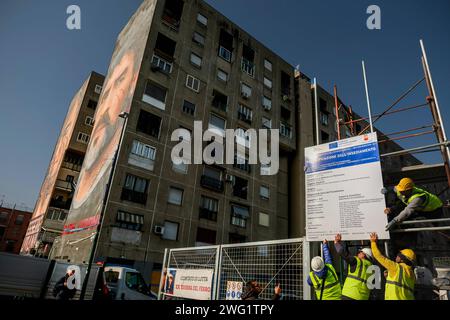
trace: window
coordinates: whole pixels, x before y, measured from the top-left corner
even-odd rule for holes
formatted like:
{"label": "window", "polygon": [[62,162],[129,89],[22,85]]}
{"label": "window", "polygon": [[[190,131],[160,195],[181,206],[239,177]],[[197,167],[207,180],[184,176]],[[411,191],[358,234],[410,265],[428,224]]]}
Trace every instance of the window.
{"label": "window", "polygon": [[169,203],[175,205],[181,206],[182,205],[183,195],[183,190],[178,188],[170,187],[169,191],[168,202]]}
{"label": "window", "polygon": [[246,172],[250,173],[251,169],[247,156],[242,156],[238,154],[236,154],[234,160],[234,162],[233,167]]}
{"label": "window", "polygon": [[260,175],[270,175],[271,170],[270,165],[265,164],[261,164],[260,169]]}
{"label": "window", "polygon": [[222,81],[227,82],[228,80],[228,73],[220,69],[218,69],[217,76],[218,79]]}
{"label": "window", "polygon": [[0,215],[0,223],[3,224],[7,224],[8,222],[9,217],[9,213],[7,212],[1,212]]}
{"label": "window", "polygon": [[247,133],[245,129],[241,128],[237,128],[235,131],[236,138],[236,142],[241,145],[245,146],[246,148],[250,148],[251,140],[251,135],[248,133]]}
{"label": "window", "polygon": [[218,109],[226,112],[227,108],[228,101],[228,97],[225,95],[215,90],[213,90],[213,98],[212,105]]}
{"label": "window", "polygon": [[259,225],[266,227],[268,227],[270,226],[269,215],[265,213],[261,213],[260,211],[259,216]]}
{"label": "window", "polygon": [[220,33],[219,44],[219,51],[218,55],[226,61],[230,63],[232,59],[233,43],[233,36],[226,31],[222,29],[221,29]]}
{"label": "window", "polygon": [[123,211],[119,210],[116,217],[116,226],[120,228],[138,231],[141,231],[144,224],[144,216],[130,213]]}
{"label": "window", "polygon": [[174,222],[166,221],[164,223],[164,232],[161,238],[165,240],[177,241],[178,239],[178,234],[179,224]]}
{"label": "window", "polygon": [[125,283],[127,287],[131,290],[136,291],[140,293],[148,296],[150,293],[148,288],[141,274],[136,272],[126,272],[125,279]]}
{"label": "window", "polygon": [[158,138],[159,136],[160,129],[161,123],[161,118],[155,115],[150,113],[143,110],[141,110],[140,113],[138,120],[136,129],[140,132],[144,133],[153,137]]}
{"label": "window", "polygon": [[133,175],[127,174],[124,185],[122,190],[121,199],[124,200],[142,204],[145,204],[147,199],[147,189],[150,181]]}
{"label": "window", "polygon": [[291,92],[291,77],[286,73],[282,71],[281,72],[281,92],[283,96],[285,96],[289,97]]}
{"label": "window", "polygon": [[253,113],[251,109],[243,105],[239,105],[238,115],[238,119],[239,119],[247,123],[251,124],[252,120]]}
{"label": "window", "polygon": [[269,60],[265,59],[264,61],[264,65],[265,69],[269,70],[267,71],[272,71],[272,64]]}
{"label": "window", "polygon": [[255,54],[254,50],[250,47],[244,44],[243,49],[243,54],[241,63],[241,67],[242,71],[246,73],[252,77],[254,77],[255,73],[255,67],[254,62]]}
{"label": "window", "polygon": [[327,126],[328,126],[328,114],[321,112],[320,113],[320,120],[322,124],[322,125]]}
{"label": "window", "polygon": [[79,132],[77,137],[77,141],[82,143],[87,144],[89,143],[90,137],[89,135],[81,132]]}
{"label": "window", "polygon": [[226,120],[213,114],[211,114],[210,117],[209,124],[208,128],[213,130],[215,133],[222,134],[222,136],[225,132]]}
{"label": "window", "polygon": [[187,87],[192,90],[196,92],[199,92],[200,90],[200,80],[190,75],[187,75],[186,82],[186,87]]}
{"label": "window", "polygon": [[265,96],[263,96],[262,104],[265,110],[271,110],[272,106],[272,100],[269,98]]}
{"label": "window", "polygon": [[250,216],[249,213],[249,209],[250,208],[237,205],[231,205],[231,224],[242,228],[246,228],[246,223]]}
{"label": "window", "polygon": [[175,53],[176,47],[176,43],[175,41],[160,33],[158,33],[155,45],[155,52],[156,54],[169,62],[172,62]]}
{"label": "window", "polygon": [[234,176],[233,191],[233,195],[240,198],[245,199],[247,199],[248,187],[248,181],[239,177]]}
{"label": "window", "polygon": [[269,187],[265,186],[260,186],[260,197],[263,199],[268,200],[270,197],[270,191]]}
{"label": "window", "polygon": [[177,30],[179,28],[183,10],[184,2],[185,1],[179,0],[166,0],[165,4],[162,18],[164,22],[168,23],[171,27]]}
{"label": "window", "polygon": [[155,160],[156,149],[155,148],[136,140],[134,140],[132,146],[132,148],[131,153],[140,157],[152,160]]}
{"label": "window", "polygon": [[252,94],[252,88],[244,83],[241,83],[241,96],[244,98],[250,98]]}
{"label": "window", "polygon": [[217,221],[218,207],[218,200],[208,197],[205,196],[201,196],[200,205],[200,211],[199,218],[213,221]]}
{"label": "window", "polygon": [[269,79],[265,77],[264,78],[264,84],[268,89],[272,89],[272,81]]}
{"label": "window", "polygon": [[183,163],[176,165],[177,164],[172,163],[172,168],[175,172],[183,174],[187,174],[188,170],[188,165]]}
{"label": "window", "polygon": [[6,242],[5,251],[8,252],[14,252],[15,246],[17,241],[13,240],[7,240]]}
{"label": "window", "polygon": [[15,225],[22,225],[24,221],[25,217],[24,215],[17,215],[15,221]]}
{"label": "window", "polygon": [[197,15],[197,22],[201,25],[205,27],[206,27],[208,22],[208,18],[203,15],[199,13]]}
{"label": "window", "polygon": [[172,72],[172,63],[171,63],[167,61],[155,54],[154,54],[152,58],[152,68],[163,72],[168,74]]}
{"label": "window", "polygon": [[319,98],[319,105],[320,111],[325,112],[323,113],[327,113],[328,111],[326,99],[325,101],[323,98]]}
{"label": "window", "polygon": [[193,42],[202,47],[205,45],[205,37],[197,32],[194,32],[193,37]]}
{"label": "window", "polygon": [[193,53],[191,53],[190,57],[190,61],[193,65],[197,67],[201,67],[202,63],[202,58],[199,56]]}
{"label": "window", "polygon": [[182,109],[184,113],[188,114],[192,116],[194,116],[196,107],[195,104],[192,103],[186,100],[184,100]]}
{"label": "window", "polygon": [[85,124],[89,126],[93,126],[94,124],[94,119],[92,118],[93,117],[87,116],[85,120]]}
{"label": "window", "polygon": [[150,104],[155,107],[162,110],[165,110],[165,104],[167,92],[167,89],[164,88],[150,82],[147,82],[144,94],[142,100],[147,103]]}
{"label": "window", "polygon": [[83,156],[76,153],[68,150],[65,155],[64,160],[62,166],[65,168],[75,171],[81,171],[81,166],[83,162],[84,158]]}
{"label": "window", "polygon": [[286,138],[292,138],[292,127],[288,124],[284,122],[280,122],[280,130],[279,128],[280,135]]}
{"label": "window", "polygon": [[87,108],[94,110],[96,110],[97,105],[97,101],[91,100],[89,100],[87,106]]}
{"label": "window", "polygon": [[95,84],[94,92],[98,94],[101,94],[102,88],[102,86],[97,84],[96,86]]}
{"label": "window", "polygon": [[203,174],[201,178],[201,185],[205,188],[218,192],[222,192],[223,191],[222,170],[211,167],[204,167]]}
{"label": "window", "polygon": [[67,216],[67,211],[58,209],[52,209],[52,208],[48,210],[46,217],[46,219],[53,220],[65,221],[65,220]]}
{"label": "window", "polygon": [[197,246],[208,245],[214,245],[216,242],[216,231],[202,228],[197,228],[196,244]]}
{"label": "window", "polygon": [[262,127],[266,129],[271,129],[272,127],[272,120],[268,118],[264,117],[262,117]]}

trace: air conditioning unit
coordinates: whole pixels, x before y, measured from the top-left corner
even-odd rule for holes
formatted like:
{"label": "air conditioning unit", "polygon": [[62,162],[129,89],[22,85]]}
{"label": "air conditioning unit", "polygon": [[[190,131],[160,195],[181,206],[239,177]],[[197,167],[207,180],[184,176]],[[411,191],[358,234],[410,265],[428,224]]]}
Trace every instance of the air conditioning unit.
{"label": "air conditioning unit", "polygon": [[226,174],[225,181],[226,179],[226,182],[234,183],[235,179],[235,178],[234,176],[230,174]]}
{"label": "air conditioning unit", "polygon": [[158,235],[163,235],[165,230],[166,229],[162,226],[158,226],[158,225],[154,227],[154,233]]}

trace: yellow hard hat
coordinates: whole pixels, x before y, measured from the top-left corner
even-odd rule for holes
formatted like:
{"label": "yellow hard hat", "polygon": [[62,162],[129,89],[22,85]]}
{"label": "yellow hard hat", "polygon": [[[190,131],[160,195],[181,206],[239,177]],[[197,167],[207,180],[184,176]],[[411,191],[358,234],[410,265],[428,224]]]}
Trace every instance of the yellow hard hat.
{"label": "yellow hard hat", "polygon": [[402,255],[412,262],[414,263],[416,260],[416,255],[413,250],[409,249],[403,249],[405,250],[401,250],[400,253]]}
{"label": "yellow hard hat", "polygon": [[402,178],[399,183],[396,187],[397,191],[401,192],[413,189],[415,186],[415,185],[412,179],[408,178]]}

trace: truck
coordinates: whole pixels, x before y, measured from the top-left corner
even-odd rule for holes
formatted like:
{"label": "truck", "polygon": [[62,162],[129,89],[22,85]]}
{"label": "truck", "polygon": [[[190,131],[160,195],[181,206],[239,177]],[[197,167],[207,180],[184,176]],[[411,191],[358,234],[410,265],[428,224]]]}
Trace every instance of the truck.
{"label": "truck", "polygon": [[[87,265],[84,264],[80,265],[28,256],[17,255],[6,253],[0,253],[0,297],[15,299],[55,299],[53,292],[56,283],[60,279],[69,271],[74,271],[73,284],[76,289],[76,293],[73,299],[79,301],[81,289],[86,273]],[[134,269],[122,266],[93,265],[91,271],[86,291],[85,300],[156,300],[156,294],[151,291],[145,282],[140,272]]]}

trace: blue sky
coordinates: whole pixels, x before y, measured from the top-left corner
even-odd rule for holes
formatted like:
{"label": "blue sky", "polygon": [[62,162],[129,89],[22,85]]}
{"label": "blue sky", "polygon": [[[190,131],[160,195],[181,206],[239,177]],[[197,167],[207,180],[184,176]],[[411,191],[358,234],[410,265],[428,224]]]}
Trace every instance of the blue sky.
{"label": "blue sky", "polygon": [[[374,114],[381,112],[423,75],[420,62],[419,38],[424,38],[445,124],[450,135],[450,2],[445,0],[427,1],[367,1],[231,0],[207,0],[210,4],[293,65],[300,65],[301,70],[311,77],[317,77],[321,85],[330,90],[336,83],[341,98],[358,112],[366,115],[366,105],[360,60],[366,61]],[[0,193],[0,201],[22,203],[33,208],[71,98],[91,70],[106,73],[116,37],[142,0],[69,0],[1,0],[0,5]],[[425,109],[383,119],[377,126],[386,133],[431,124],[431,117]],[[80,5],[82,13],[82,31],[70,31],[65,28],[66,8],[72,4]],[[382,29],[373,31],[366,29],[366,9],[371,3],[381,7]],[[412,97],[402,102],[401,107],[423,103],[426,96],[425,86],[421,86]],[[405,148],[435,142],[433,135],[425,138],[400,142]],[[420,157],[424,162],[435,163],[440,161],[439,154],[428,154]]]}

